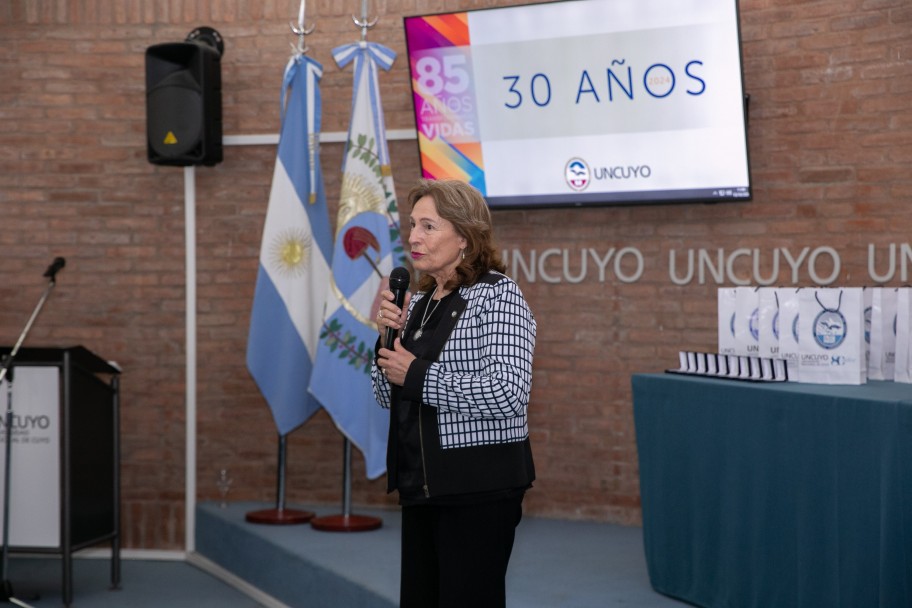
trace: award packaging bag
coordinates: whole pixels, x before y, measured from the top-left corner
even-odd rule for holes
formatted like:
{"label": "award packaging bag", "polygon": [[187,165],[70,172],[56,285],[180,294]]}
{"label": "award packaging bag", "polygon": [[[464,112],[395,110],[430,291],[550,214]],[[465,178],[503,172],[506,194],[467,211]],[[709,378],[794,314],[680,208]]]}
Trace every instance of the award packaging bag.
{"label": "award packaging bag", "polygon": [[864,298],[862,288],[807,288],[799,293],[799,376],[801,382],[828,384],[865,384],[867,377],[867,364],[865,358],[864,319]]}
{"label": "award packaging bag", "polygon": [[758,319],[759,331],[759,357],[775,359],[779,358],[779,307],[777,289],[768,287],[760,287],[759,292],[759,315]]}
{"label": "award packaging bag", "polygon": [[912,383],[912,332],[912,294],[912,288],[903,287],[896,290],[895,353],[894,382]]}
{"label": "award packaging bag", "polygon": [[801,288],[780,288],[776,290],[779,307],[779,357],[787,361],[788,369],[788,380],[793,381],[800,381],[800,370],[799,323],[799,314],[800,310],[799,295]]}
{"label": "award packaging bag", "polygon": [[719,288],[717,293],[718,307],[718,353],[724,355],[738,355],[735,337],[736,296],[737,292],[735,288]]}
{"label": "award packaging bag", "polygon": [[[897,289],[877,287],[870,289],[871,295],[870,326],[867,335],[869,336],[868,379],[885,380],[894,380],[896,337],[896,311]],[[868,321],[866,309],[866,327]]]}
{"label": "award packaging bag", "polygon": [[734,332],[736,344],[736,355],[758,357],[760,353],[759,334],[759,290],[755,287],[737,287],[736,292],[736,305],[734,323]]}
{"label": "award packaging bag", "polygon": [[869,369],[870,366],[870,336],[873,295],[873,288],[869,287],[863,287],[863,303],[865,350],[865,362]]}

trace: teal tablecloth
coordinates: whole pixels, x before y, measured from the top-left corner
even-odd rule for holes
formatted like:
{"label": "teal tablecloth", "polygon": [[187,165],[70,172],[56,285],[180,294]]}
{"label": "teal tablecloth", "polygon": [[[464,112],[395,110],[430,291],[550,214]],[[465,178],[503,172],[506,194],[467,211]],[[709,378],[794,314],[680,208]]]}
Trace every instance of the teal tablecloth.
{"label": "teal tablecloth", "polygon": [[862,386],[752,383],[668,374],[637,375],[632,378],[646,557],[653,589],[701,606],[716,608],[907,608],[912,607],[912,385],[874,381]]}

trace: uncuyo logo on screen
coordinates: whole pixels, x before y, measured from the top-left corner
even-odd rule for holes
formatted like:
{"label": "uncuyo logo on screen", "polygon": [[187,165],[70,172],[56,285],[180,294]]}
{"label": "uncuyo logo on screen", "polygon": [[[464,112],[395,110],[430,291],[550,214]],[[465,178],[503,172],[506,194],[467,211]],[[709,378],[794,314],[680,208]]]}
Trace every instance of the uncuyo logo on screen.
{"label": "uncuyo logo on screen", "polygon": [[565,178],[566,182],[571,189],[578,192],[586,189],[591,181],[591,174],[589,166],[586,161],[578,157],[574,157],[569,160],[565,167]]}

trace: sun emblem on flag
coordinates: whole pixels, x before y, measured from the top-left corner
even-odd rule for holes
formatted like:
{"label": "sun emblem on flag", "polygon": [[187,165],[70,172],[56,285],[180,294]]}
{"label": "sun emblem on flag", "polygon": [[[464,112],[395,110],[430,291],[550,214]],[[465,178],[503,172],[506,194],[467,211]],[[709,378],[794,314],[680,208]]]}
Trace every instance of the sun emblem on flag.
{"label": "sun emblem on flag", "polygon": [[337,224],[340,227],[344,226],[353,218],[361,213],[368,212],[385,213],[385,200],[378,184],[372,184],[359,175],[349,173],[343,176]]}
{"label": "sun emblem on flag", "polygon": [[279,234],[273,241],[270,248],[270,257],[273,268],[277,269],[280,274],[290,277],[299,277],[305,273],[312,243],[311,235],[301,228],[290,228]]}

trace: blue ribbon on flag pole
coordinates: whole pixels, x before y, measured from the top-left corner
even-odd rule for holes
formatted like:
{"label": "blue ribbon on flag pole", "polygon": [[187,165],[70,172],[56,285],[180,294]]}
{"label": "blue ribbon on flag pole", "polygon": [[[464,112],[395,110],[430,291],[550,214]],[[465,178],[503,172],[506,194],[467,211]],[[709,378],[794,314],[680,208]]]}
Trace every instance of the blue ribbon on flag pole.
{"label": "blue ribbon on flag pole", "polygon": [[299,53],[287,63],[281,93],[282,119],[277,157],[264,227],[247,347],[247,366],[269,406],[280,435],[284,436],[305,422],[319,409],[320,404],[307,390],[312,374],[323,313],[323,306],[330,279],[332,239],[319,157],[321,98],[318,84],[324,70],[319,63]]}
{"label": "blue ribbon on flag pole", "polygon": [[351,119],[342,170],[343,176],[333,255],[332,273],[315,368],[309,389],[330,415],[338,428],[365,457],[367,477],[372,479],[384,474],[389,414],[376,403],[372,393],[369,374],[378,333],[374,319],[379,305],[379,292],[387,287],[391,268],[406,263],[400,236],[400,224],[389,160],[378,82],[378,68],[390,69],[396,53],[381,45],[362,41],[333,49],[333,56],[341,68],[354,61],[354,81]]}

